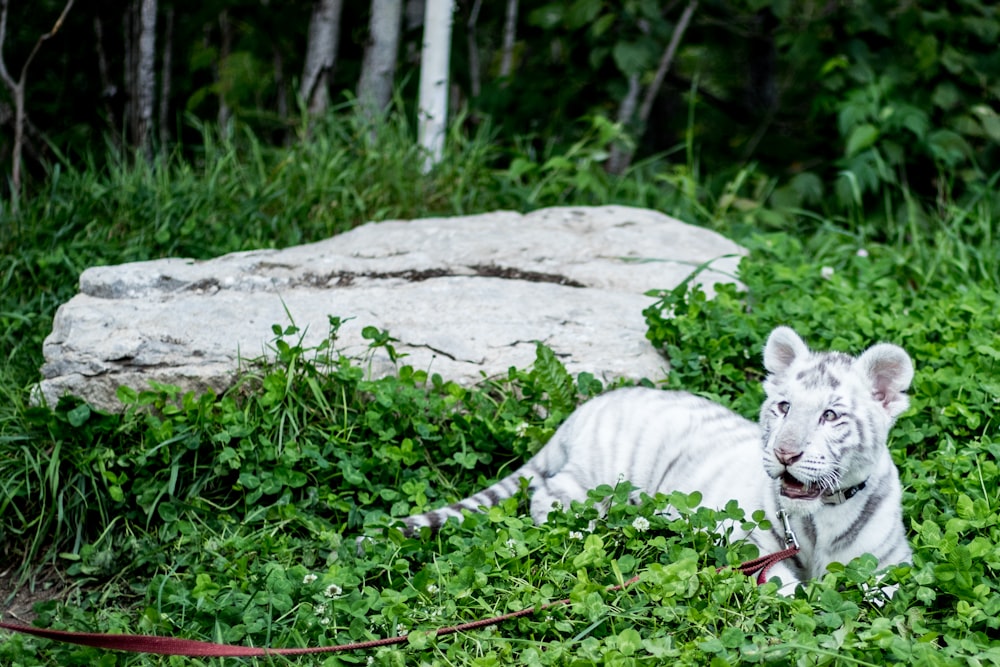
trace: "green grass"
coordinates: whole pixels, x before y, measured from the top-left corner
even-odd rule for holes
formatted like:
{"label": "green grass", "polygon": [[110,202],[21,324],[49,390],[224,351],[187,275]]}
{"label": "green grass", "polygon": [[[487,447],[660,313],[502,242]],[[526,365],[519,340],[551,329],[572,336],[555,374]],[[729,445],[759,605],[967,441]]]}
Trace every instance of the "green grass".
{"label": "green grass", "polygon": [[[152,169],[120,163],[104,172],[53,171],[43,190],[2,219],[0,422],[0,557],[28,583],[55,568],[70,586],[60,598],[37,605],[37,622],[56,628],[165,634],[250,645],[303,646],[357,641],[416,629],[408,646],[332,657],[234,661],[173,659],[116,654],[5,634],[0,665],[77,665],[368,664],[604,664],[955,665],[1000,663],[1000,530],[997,526],[1000,441],[994,416],[1000,396],[1000,286],[995,177],[963,201],[914,202],[905,191],[890,190],[878,211],[782,209],[768,199],[775,186],[746,168],[708,180],[693,165],[648,161],[618,179],[602,170],[603,149],[616,129],[597,119],[581,125],[581,141],[565,155],[540,155],[454,132],[442,169],[422,176],[408,127],[391,119],[373,143],[366,128],[345,113],[286,151],[267,148],[247,133],[221,138],[207,131],[199,160],[166,159]],[[466,388],[400,364],[398,376],[372,380],[363,365],[332,354],[339,322],[331,320],[330,343],[303,350],[297,329],[276,322],[274,365],[248,364],[239,385],[222,396],[187,396],[169,385],[120,394],[128,408],[122,416],[103,415],[72,399],[50,409],[28,407],[26,387],[36,378],[42,341],[57,305],[74,294],[77,276],[85,266],[175,255],[203,257],[246,248],[288,245],[322,238],[367,220],[611,202],[652,207],[724,231],[751,248],[738,275],[745,288],[723,287],[711,302],[697,291],[666,291],[646,313],[650,340],[672,360],[671,385],[702,393],[752,416],[760,403],[760,346],[773,325],[790,323],[815,347],[858,351],[880,339],[902,344],[916,361],[911,410],[901,417],[890,443],[905,485],[904,507],[915,563],[889,572],[900,591],[882,607],[867,601],[876,563],[863,559],[837,567],[790,598],[719,567],[743,560],[748,548],[720,546],[720,532],[745,518],[736,507],[717,513],[694,507],[696,498],[658,496],[639,508],[622,502],[629,487],[596,491],[616,497],[606,519],[580,505],[535,527],[514,501],[433,536],[408,540],[393,530],[358,556],[352,538],[362,531],[471,493],[539,449],[576,403],[605,389],[590,376],[569,377],[551,352],[540,347],[535,364],[482,387]],[[572,603],[488,629],[435,639],[419,632],[566,598]],[[623,592],[606,590],[636,573],[641,580]],[[675,520],[654,513],[668,502],[681,510]],[[591,519],[598,523],[592,535],[578,535]]]}

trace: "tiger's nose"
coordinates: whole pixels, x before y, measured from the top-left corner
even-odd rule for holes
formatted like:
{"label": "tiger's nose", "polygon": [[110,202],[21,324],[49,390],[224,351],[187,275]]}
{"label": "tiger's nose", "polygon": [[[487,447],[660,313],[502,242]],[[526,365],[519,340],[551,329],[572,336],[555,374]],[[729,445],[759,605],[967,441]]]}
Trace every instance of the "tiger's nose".
{"label": "tiger's nose", "polygon": [[803,452],[799,451],[798,452],[780,448],[776,448],[774,451],[775,456],[780,463],[786,466],[791,465],[803,457]]}

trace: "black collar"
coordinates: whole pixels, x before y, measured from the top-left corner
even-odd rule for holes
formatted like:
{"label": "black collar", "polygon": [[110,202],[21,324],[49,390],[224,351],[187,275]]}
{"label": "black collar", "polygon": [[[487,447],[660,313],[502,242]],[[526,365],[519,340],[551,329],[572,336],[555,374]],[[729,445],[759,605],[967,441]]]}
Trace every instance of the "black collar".
{"label": "black collar", "polygon": [[835,490],[822,495],[821,500],[822,504],[835,505],[843,503],[852,498],[866,487],[867,479],[858,484],[848,488]]}

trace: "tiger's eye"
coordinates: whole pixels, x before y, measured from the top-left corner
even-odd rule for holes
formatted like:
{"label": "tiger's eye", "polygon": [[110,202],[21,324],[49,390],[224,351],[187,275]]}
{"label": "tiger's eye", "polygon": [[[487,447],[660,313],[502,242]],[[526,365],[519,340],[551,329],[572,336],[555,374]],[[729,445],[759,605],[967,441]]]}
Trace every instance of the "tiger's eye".
{"label": "tiger's eye", "polygon": [[826,409],[822,415],[822,420],[826,422],[831,422],[836,420],[840,416],[832,410]]}
{"label": "tiger's eye", "polygon": [[779,413],[783,415],[788,413],[791,404],[787,401],[782,401],[777,403],[776,407]]}

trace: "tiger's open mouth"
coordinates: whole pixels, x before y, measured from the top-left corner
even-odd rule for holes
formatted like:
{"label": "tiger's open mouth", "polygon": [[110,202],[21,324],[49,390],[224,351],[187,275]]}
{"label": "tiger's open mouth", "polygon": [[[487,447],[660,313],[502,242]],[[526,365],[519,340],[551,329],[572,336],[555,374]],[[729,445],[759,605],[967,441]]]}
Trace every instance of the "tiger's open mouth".
{"label": "tiger's open mouth", "polygon": [[801,499],[808,500],[818,498],[822,492],[822,488],[818,486],[812,486],[807,483],[800,481],[789,473],[785,471],[780,478],[780,493],[784,496],[793,499]]}

